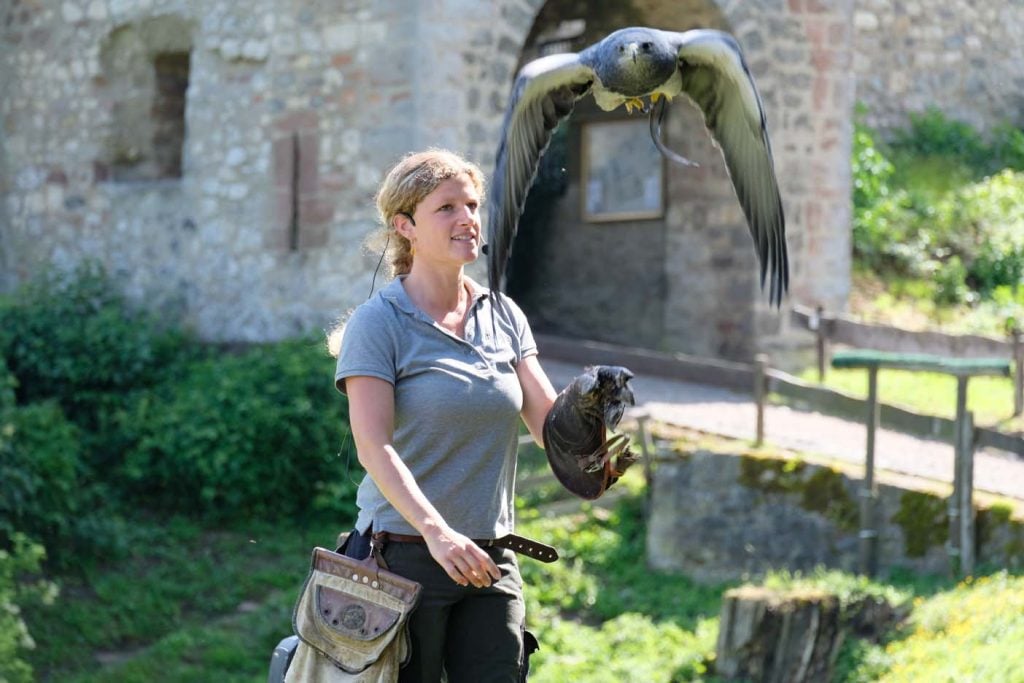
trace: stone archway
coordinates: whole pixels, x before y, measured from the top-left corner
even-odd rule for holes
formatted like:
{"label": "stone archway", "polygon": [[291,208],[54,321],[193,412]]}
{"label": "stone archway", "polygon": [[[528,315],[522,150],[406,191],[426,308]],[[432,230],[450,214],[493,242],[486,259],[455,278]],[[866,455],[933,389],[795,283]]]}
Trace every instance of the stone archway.
{"label": "stone archway", "polygon": [[[555,140],[546,167],[547,190],[529,207],[520,227],[509,283],[510,292],[521,302],[538,330],[653,348],[743,359],[760,349],[786,347],[792,342],[786,312],[770,309],[758,285],[756,260],[746,224],[719,153],[705,131],[700,113],[688,103],[674,102],[665,134],[672,145],[700,163],[700,169],[666,168],[666,210],[662,218],[597,225],[582,220],[580,213],[580,130],[589,121],[622,118],[625,112],[600,113],[586,97]],[[539,55],[546,43],[575,52],[617,28],[629,25],[656,26],[670,31],[709,26],[729,31],[739,39],[766,105],[787,220],[791,270],[791,300],[843,307],[849,286],[849,151],[852,81],[849,71],[851,2],[823,3],[722,3],[694,0],[685,3],[649,0],[603,4],[599,13],[581,2],[550,0],[538,9],[521,51],[520,64]]]}

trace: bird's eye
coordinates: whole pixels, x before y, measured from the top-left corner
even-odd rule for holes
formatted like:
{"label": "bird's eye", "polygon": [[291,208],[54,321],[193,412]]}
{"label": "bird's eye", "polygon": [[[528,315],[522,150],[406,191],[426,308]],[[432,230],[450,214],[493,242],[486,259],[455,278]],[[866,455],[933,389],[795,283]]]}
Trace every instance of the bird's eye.
{"label": "bird's eye", "polygon": [[650,51],[652,47],[652,43],[650,42],[643,42],[641,46],[644,51]]}
{"label": "bird's eye", "polygon": [[625,51],[625,47],[624,45],[620,45],[619,47],[619,51],[620,53],[624,53]]}

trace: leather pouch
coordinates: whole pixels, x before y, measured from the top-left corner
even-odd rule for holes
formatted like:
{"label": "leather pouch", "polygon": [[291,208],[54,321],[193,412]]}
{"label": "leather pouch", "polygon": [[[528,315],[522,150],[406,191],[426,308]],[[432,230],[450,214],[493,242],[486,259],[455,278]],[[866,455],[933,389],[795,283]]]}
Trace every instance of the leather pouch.
{"label": "leather pouch", "polygon": [[[381,567],[382,562],[376,549],[364,560],[359,561],[320,547],[314,549],[309,573],[293,613],[293,626],[301,643],[286,680],[387,680],[408,658],[410,652],[406,625],[408,618],[418,604],[422,588],[419,583],[397,575]],[[336,671],[317,674],[307,671],[299,677],[299,670],[325,666]],[[364,675],[345,678],[341,673]]]}

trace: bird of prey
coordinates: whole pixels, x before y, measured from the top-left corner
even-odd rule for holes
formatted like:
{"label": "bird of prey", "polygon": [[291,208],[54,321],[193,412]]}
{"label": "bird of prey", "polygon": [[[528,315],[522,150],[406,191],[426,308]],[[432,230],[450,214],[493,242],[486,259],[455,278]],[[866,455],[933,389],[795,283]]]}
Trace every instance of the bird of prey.
{"label": "bird of prey", "polygon": [[629,112],[651,110],[651,134],[660,152],[679,163],[692,163],[668,150],[658,137],[666,101],[683,92],[702,110],[708,128],[721,150],[755,244],[762,288],[770,275],[769,300],[778,307],[788,286],[788,261],[783,213],[762,102],[736,40],[725,32],[701,29],[679,33],[640,27],[620,29],[581,52],[545,56],[527,63],[517,75],[504,121],[491,184],[487,250],[490,288],[499,291],[527,194],[555,126],[572,111],[577,100],[590,93],[599,107],[608,112],[623,104]]}

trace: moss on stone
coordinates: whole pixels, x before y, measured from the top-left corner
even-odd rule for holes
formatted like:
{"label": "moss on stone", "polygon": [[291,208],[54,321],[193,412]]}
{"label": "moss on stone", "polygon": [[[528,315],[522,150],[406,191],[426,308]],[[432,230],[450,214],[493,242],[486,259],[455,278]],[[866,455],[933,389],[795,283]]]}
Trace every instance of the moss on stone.
{"label": "moss on stone", "polygon": [[839,472],[827,467],[821,467],[811,474],[805,482],[802,495],[802,507],[822,514],[845,530],[855,530],[858,526],[858,509],[845,484],[845,477]]}
{"label": "moss on stone", "polygon": [[799,492],[803,489],[804,483],[803,473],[807,464],[798,460],[786,460],[744,455],[740,457],[740,470],[739,483],[748,488],[769,493],[786,493]]}
{"label": "moss on stone", "polygon": [[1007,566],[1018,568],[1024,565],[1024,525],[1013,518],[1013,507],[1004,503],[994,503],[990,507],[977,510],[976,525],[979,545],[984,548],[990,545],[996,536],[997,531],[1002,531],[1002,538],[1007,539],[1001,548],[992,549],[996,552],[985,552],[986,555],[1001,555]]}
{"label": "moss on stone", "polygon": [[852,530],[857,528],[858,513],[856,504],[848,492],[842,473],[825,466],[812,466],[802,461],[743,455],[740,459],[740,471],[739,482],[745,487],[767,493],[793,494],[799,496],[799,504],[803,509],[821,514],[835,523],[842,529]]}
{"label": "moss on stone", "polygon": [[907,490],[901,497],[899,510],[892,518],[893,522],[899,525],[903,530],[905,550],[908,557],[923,557],[931,546],[944,544],[949,535],[949,522],[946,501],[931,494]]}
{"label": "moss on stone", "polygon": [[1004,504],[997,503],[987,508],[981,508],[976,511],[975,526],[979,546],[983,548],[989,544],[994,536],[996,530],[1009,524],[1012,517],[1012,508]]}

